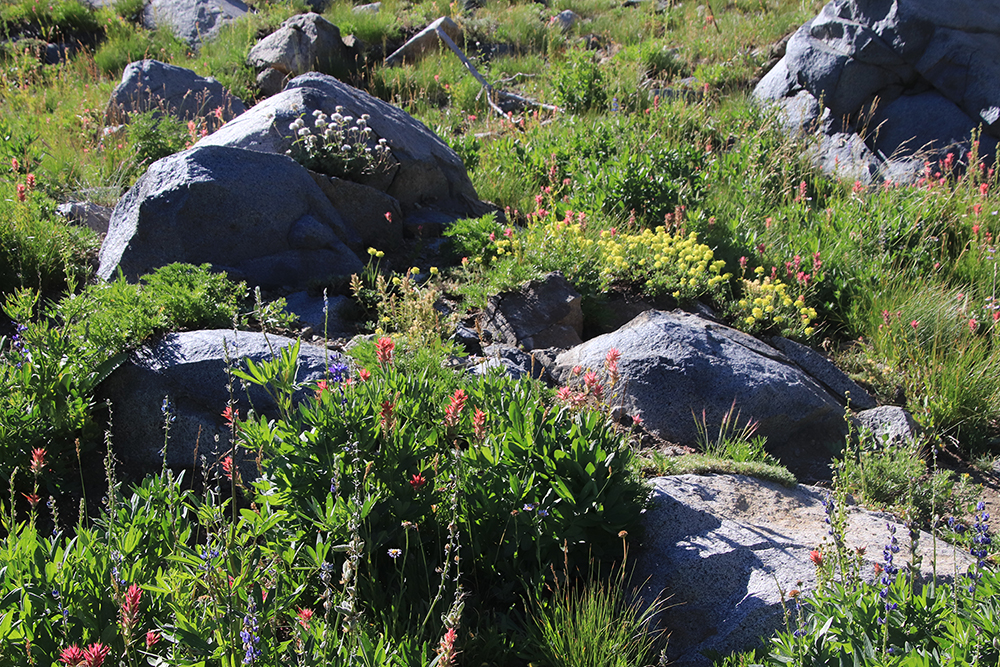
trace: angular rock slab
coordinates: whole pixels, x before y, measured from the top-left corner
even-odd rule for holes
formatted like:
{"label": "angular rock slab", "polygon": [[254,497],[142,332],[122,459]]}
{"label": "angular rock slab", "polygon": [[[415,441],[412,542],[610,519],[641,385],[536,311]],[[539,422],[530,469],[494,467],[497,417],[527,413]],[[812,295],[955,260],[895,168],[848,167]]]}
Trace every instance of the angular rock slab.
{"label": "angular rock slab", "polygon": [[[875,177],[896,182],[915,182],[924,160],[942,160],[950,151],[961,162],[971,148],[974,129],[982,124],[984,132],[978,155],[993,159],[1000,134],[1000,2],[994,0],[940,3],[933,0],[909,0],[905,2],[884,2],[880,0],[833,0],[789,39],[784,57],[760,82],[753,93],[758,99],[777,103],[788,125],[800,124],[801,104],[789,102],[805,93],[821,104],[834,120],[848,119],[849,128],[828,125],[814,128],[822,139],[812,159],[828,173],[839,175],[854,173],[865,182]],[[829,141],[840,132],[860,138],[856,143],[846,138]],[[870,155],[857,144],[845,151],[843,147],[863,141],[871,151]]]}
{"label": "angular rock slab", "polygon": [[577,366],[601,373],[608,350],[615,347],[620,352],[618,384],[613,388],[612,404],[621,404],[629,415],[640,414],[646,429],[673,443],[689,445],[698,442],[695,414],[700,423],[703,413],[711,434],[715,432],[732,404],[740,412],[740,427],[748,420],[759,421],[757,433],[768,437],[768,449],[794,472],[809,477],[822,471],[803,470],[802,462],[811,458],[824,459],[844,445],[844,409],[837,399],[778,350],[742,332],[681,311],[668,312],[653,310],[643,313],[613,333],[598,336],[559,355],[553,374],[561,383],[576,382],[572,369]]}
{"label": "angular rock slab", "polygon": [[240,0],[149,0],[144,11],[144,26],[151,30],[161,27],[165,27],[171,30],[175,36],[196,48],[215,37],[223,25],[246,14],[249,10],[248,6]]}
{"label": "angular rock slab", "polygon": [[[128,474],[140,479],[146,473],[160,470],[163,460],[161,452],[164,442],[162,405],[165,397],[169,397],[175,418],[170,427],[165,463],[172,468],[198,468],[203,455],[210,466],[231,447],[229,429],[221,415],[229,400],[227,365],[227,354],[234,368],[246,369],[245,358],[259,362],[272,358],[271,347],[276,352],[295,343],[292,339],[253,332],[235,332],[231,330],[206,330],[170,334],[154,345],[140,348],[99,387],[98,396],[112,402],[112,446]],[[317,381],[325,376],[326,358],[332,363],[334,355],[318,347],[302,344],[300,348],[298,380],[302,382]],[[240,416],[246,416],[250,403],[259,414],[273,414],[277,406],[260,387],[251,387],[248,395],[235,380],[233,388]]]}
{"label": "angular rock slab", "polygon": [[124,70],[121,81],[114,90],[108,104],[107,115],[112,120],[135,113],[149,111],[164,112],[184,120],[207,116],[221,107],[221,121],[228,121],[246,110],[242,101],[235,97],[213,77],[201,77],[192,70],[148,59],[131,63]]}
{"label": "angular rock slab", "polygon": [[207,263],[255,286],[305,288],[310,281],[361,272],[363,264],[344,242],[355,244],[360,240],[345,224],[308,172],[289,157],[219,146],[198,146],[155,162],[115,207],[107,236],[101,249],[98,275],[107,281],[121,269],[127,279],[134,280],[155,268],[174,262]]}
{"label": "angular rock slab", "polygon": [[297,76],[310,71],[318,71],[330,74],[344,73],[351,67],[353,58],[342,40],[339,28],[316,13],[310,12],[290,17],[275,31],[256,44],[250,51],[247,57],[249,64],[257,70],[272,68],[285,75]]}
{"label": "angular rock slab", "polygon": [[346,113],[356,118],[368,113],[368,125],[378,137],[385,138],[398,165],[385,180],[365,182],[397,199],[406,212],[425,205],[465,215],[479,214],[482,206],[461,160],[453,150],[424,125],[400,109],[324,74],[309,72],[290,81],[283,92],[262,102],[218,131],[199,141],[197,145],[233,146],[258,151],[284,154],[291,146],[294,136],[288,125],[301,116],[311,124],[313,111],[319,109],[332,116],[337,106],[345,107]]}
{"label": "angular rock slab", "polygon": [[856,415],[855,422],[857,427],[866,431],[881,445],[883,441],[888,444],[900,446],[919,437],[921,433],[921,429],[908,411],[898,406],[886,405],[862,411]]}
{"label": "angular rock slab", "polygon": [[[636,566],[632,582],[643,582],[642,595],[649,602],[657,596],[668,598],[668,609],[659,615],[660,622],[670,633],[668,656],[675,665],[712,665],[703,651],[723,654],[752,647],[784,626],[781,593],[799,589],[807,596],[816,586],[816,570],[808,554],[829,539],[823,502],[830,493],[826,490],[802,485],[792,488],[743,476],[729,475],[707,476],[683,475],[654,479],[653,507],[642,518],[645,532],[642,544],[633,550]],[[887,523],[895,525],[900,549],[896,562],[900,564],[910,561],[908,529],[889,515],[852,506],[848,508],[847,549],[865,548],[865,562],[860,571],[870,581],[888,538]],[[973,561],[964,553],[940,541],[937,546],[937,572],[943,576],[966,571]],[[922,574],[928,579],[933,576],[930,534],[920,533],[923,552]]]}

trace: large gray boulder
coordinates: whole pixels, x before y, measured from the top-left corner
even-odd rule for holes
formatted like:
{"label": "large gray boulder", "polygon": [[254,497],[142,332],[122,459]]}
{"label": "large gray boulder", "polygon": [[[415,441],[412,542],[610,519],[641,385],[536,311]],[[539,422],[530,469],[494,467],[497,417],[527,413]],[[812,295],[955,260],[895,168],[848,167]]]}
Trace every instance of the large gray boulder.
{"label": "large gray boulder", "polygon": [[364,264],[346,244],[358,246],[360,240],[345,224],[307,171],[289,157],[220,146],[198,146],[155,162],[115,207],[107,236],[101,249],[98,276],[110,280],[120,269],[130,281],[156,268],[174,262],[209,263],[237,278],[262,287],[304,289],[308,283],[361,272]]}
{"label": "large gray boulder", "polygon": [[757,433],[768,438],[767,448],[800,477],[816,479],[829,478],[823,462],[843,446],[845,433],[844,408],[840,400],[776,348],[735,329],[680,311],[668,312],[653,310],[643,313],[614,333],[601,335],[558,355],[552,375],[563,384],[580,383],[580,370],[601,372],[610,348],[620,351],[619,377],[612,394],[611,404],[621,404],[629,415],[641,414],[645,428],[662,438],[678,444],[694,445],[699,436],[696,424],[704,419],[711,433],[717,432],[726,412],[734,405],[740,414],[740,426],[751,420],[758,422]]}
{"label": "large gray boulder", "polygon": [[288,126],[299,117],[311,122],[313,111],[319,109],[331,117],[340,105],[354,118],[369,114],[368,125],[377,137],[386,139],[397,165],[388,175],[365,182],[396,199],[406,213],[421,207],[429,207],[462,215],[481,215],[485,212],[461,160],[453,150],[424,125],[400,109],[324,74],[308,73],[291,80],[283,92],[260,103],[213,134],[201,140],[197,145],[232,146],[251,150],[284,154],[292,145],[294,135]]}
{"label": "large gray boulder", "polygon": [[[131,63],[124,70],[121,81],[115,88],[108,103],[107,116],[114,122],[133,113],[151,111],[170,114],[184,120],[211,116],[222,123],[246,111],[244,104],[225,89],[220,82],[211,77],[201,77],[192,70],[148,59]],[[215,116],[215,110],[221,108],[220,116]]]}
{"label": "large gray boulder", "polygon": [[[160,470],[163,460],[165,415],[162,411],[164,399],[168,398],[174,419],[169,426],[170,439],[165,448],[166,464],[173,468],[198,468],[204,456],[210,465],[232,448],[229,428],[221,414],[230,400],[228,367],[246,370],[246,358],[258,363],[296,342],[291,339],[254,332],[235,332],[231,330],[209,330],[169,334],[153,345],[140,348],[99,387],[98,396],[111,401],[113,411],[111,441],[117,456],[129,474],[141,479],[145,473]],[[318,347],[302,344],[299,353],[298,382],[316,382],[325,376],[326,360],[333,361],[333,355]],[[244,392],[239,381],[233,380],[233,393],[240,416],[245,417],[251,405],[258,414],[274,415],[277,406],[264,390],[255,386]],[[307,387],[300,392],[300,399],[312,390]]]}
{"label": "large gray boulder", "polygon": [[[645,583],[642,590],[647,600],[665,597],[668,607],[658,618],[671,635],[667,648],[672,665],[711,665],[704,652],[724,654],[754,646],[785,625],[782,598],[797,588],[806,599],[817,586],[816,569],[810,558],[810,551],[832,546],[823,503],[830,491],[802,485],[792,488],[748,477],[727,475],[709,476],[686,475],[654,479],[653,507],[643,516],[644,539],[633,552],[636,566],[632,581]],[[853,505],[847,508],[846,548],[853,553],[865,550],[860,574],[870,582],[889,537],[887,525],[895,526],[900,549],[895,564],[909,563],[911,547],[907,527],[886,514],[868,511]],[[946,576],[965,571],[974,563],[966,553],[942,542],[937,545],[937,574]],[[931,536],[921,532],[923,577],[933,577]]]}
{"label": "large gray boulder", "polygon": [[284,75],[293,77],[311,71],[317,71],[329,74],[344,74],[352,65],[353,57],[341,38],[339,28],[316,13],[310,12],[290,17],[275,31],[257,43],[250,51],[247,57],[249,64],[259,71],[272,68]]}
{"label": "large gray boulder", "polygon": [[[784,56],[757,86],[753,94],[760,100],[776,103],[790,130],[816,132],[822,138],[844,133],[858,135],[872,154],[858,149],[832,155],[828,152],[849,141],[821,142],[813,157],[827,172],[842,174],[844,160],[854,158],[861,164],[856,174],[864,180],[879,178],[916,180],[924,160],[937,161],[952,152],[959,163],[969,152],[974,131],[981,125],[985,134],[980,154],[994,155],[1000,134],[1000,36],[997,18],[1000,0],[942,3],[931,0],[888,2],[881,0],[834,0],[790,37]],[[819,106],[828,114],[802,113],[804,108]]]}
{"label": "large gray boulder", "polygon": [[148,0],[144,12],[144,24],[148,29],[167,28],[177,37],[195,48],[215,37],[223,25],[246,14],[250,8],[240,0]]}

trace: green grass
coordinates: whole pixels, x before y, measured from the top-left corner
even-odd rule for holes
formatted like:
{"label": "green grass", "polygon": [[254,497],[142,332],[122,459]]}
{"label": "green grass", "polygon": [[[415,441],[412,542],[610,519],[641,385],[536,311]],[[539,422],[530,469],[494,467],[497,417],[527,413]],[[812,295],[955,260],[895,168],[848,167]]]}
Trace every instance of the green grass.
{"label": "green grass", "polygon": [[[783,333],[821,347],[884,402],[903,402],[926,430],[928,446],[946,445],[985,460],[995,455],[1000,426],[1000,337],[997,256],[997,175],[975,169],[962,181],[949,172],[931,186],[866,188],[824,177],[801,157],[809,142],[786,138],[774,117],[746,98],[774,44],[818,11],[823,2],[786,0],[676,1],[659,11],[653,0],[629,8],[605,0],[489,1],[472,13],[458,2],[387,0],[378,14],[357,14],[349,2],[337,0],[323,15],[376,50],[350,81],[411,112],[459,152],[481,197],[506,210],[505,220],[475,219],[453,226],[454,267],[440,266],[442,277],[396,301],[372,305],[373,326],[421,342],[419,351],[397,355],[407,378],[421,373],[437,392],[413,414],[439,413],[460,384],[440,362],[449,351],[433,303],[445,286],[465,310],[483,305],[490,294],[560,269],[583,295],[588,318],[598,317],[601,303],[617,295],[708,302],[733,325],[753,333]],[[56,218],[55,203],[80,198],[112,206],[153,160],[189,145],[186,127],[141,117],[128,131],[112,131],[103,109],[126,63],[153,56],[217,78],[248,104],[256,102],[255,74],[245,61],[252,45],[306,5],[262,0],[195,54],[164,31],[149,32],[137,25],[135,0],[94,12],[73,0],[39,3],[18,0],[0,4],[0,26],[11,41],[0,56],[0,293],[39,351],[27,364],[5,363],[0,374],[0,437],[3,474],[20,469],[13,486],[27,494],[38,488],[76,505],[76,436],[84,449],[97,446],[103,413],[92,409],[92,389],[110,355],[161,332],[191,326],[260,325],[275,318],[276,303],[250,314],[237,286],[219,283],[201,269],[176,267],[136,285],[89,285],[97,238]],[[71,566],[46,570],[77,600],[96,599],[92,620],[133,661],[119,631],[120,608],[107,602],[112,542],[120,551],[143,535],[159,535],[138,560],[152,572],[169,544],[202,548],[160,560],[169,581],[142,580],[144,585],[193,591],[241,614],[260,589],[243,587],[251,572],[272,570],[291,587],[254,600],[265,624],[304,652],[332,646],[319,632],[362,617],[354,614],[305,628],[296,609],[353,600],[350,590],[335,584],[352,540],[344,504],[327,505],[328,474],[297,459],[299,439],[317,437],[339,412],[318,416],[309,402],[297,416],[310,424],[244,423],[259,452],[281,450],[283,475],[308,480],[317,490],[297,495],[297,533],[274,533],[292,525],[286,509],[258,496],[259,515],[215,497],[181,499],[166,476],[118,499],[133,509],[108,511],[102,530],[65,547]],[[425,664],[448,637],[441,615],[469,619],[452,638],[473,664],[495,660],[514,665],[527,650],[554,664],[567,657],[642,641],[641,615],[600,578],[557,590],[516,614],[480,608],[484,596],[505,600],[542,582],[510,576],[508,588],[487,576],[506,563],[469,564],[479,596],[468,603],[450,583],[434,598],[434,561],[408,572],[426,594],[406,609],[385,603],[338,657],[392,665],[419,654]],[[885,449],[868,442],[844,460],[842,481],[867,502],[888,507],[903,493],[915,518],[961,509],[963,482],[929,469],[922,448]],[[651,474],[745,473],[791,486],[796,479],[748,433],[705,426],[701,453],[682,457],[643,453],[643,467]],[[528,109],[501,119],[489,108],[480,85],[447,49],[401,67],[385,68],[379,57],[443,14],[453,17],[464,31],[459,43],[491,85],[562,110]],[[240,662],[239,621],[206,625],[179,592],[171,605],[145,597],[158,616],[146,620],[183,642]],[[501,524],[526,532],[540,517],[494,506],[517,476],[491,481],[494,525],[468,517],[463,536],[482,544],[518,539],[518,559],[538,554],[534,533],[509,534]],[[5,563],[31,563],[52,551],[30,521],[49,521],[18,497],[1,508],[6,531],[22,540],[4,545]],[[201,582],[206,533],[179,542],[175,531],[184,512],[241,555],[212,565],[219,580]],[[70,36],[94,42],[67,62],[51,67],[38,60],[39,40]],[[369,536],[367,572],[394,572],[386,535],[403,538],[398,521]],[[427,509],[430,525],[419,539],[449,544],[446,494]],[[427,433],[427,447],[443,447],[420,471],[444,470],[447,436],[415,417],[405,428]],[[390,461],[362,479],[395,490],[374,504],[412,492],[409,482],[390,475],[398,462]],[[493,419],[521,419],[507,391],[477,398]],[[555,485],[546,507],[554,514],[586,495]],[[49,448],[54,464],[40,480],[27,466],[35,448]],[[405,391],[385,394],[360,423],[370,428]],[[647,664],[656,657],[621,649],[598,663]],[[6,597],[27,618],[60,619],[47,594],[48,614]],[[566,34],[549,21],[566,8],[581,18]],[[358,365],[378,367],[373,345],[357,348]],[[428,606],[435,612],[416,635],[405,632]],[[604,439],[625,434],[600,430],[590,413],[576,415]],[[388,601],[382,584],[366,589],[373,607]],[[72,624],[69,637],[92,642],[99,635]],[[256,543],[237,542],[222,512]],[[569,417],[538,407],[537,424]],[[338,574],[323,583],[321,565],[336,560]],[[632,469],[620,471],[622,494],[635,479]],[[692,75],[697,80],[674,97],[667,92]],[[507,438],[505,457],[528,453]],[[392,515],[370,507],[372,526]],[[15,345],[6,339],[0,351],[12,363]],[[589,456],[583,438],[572,442],[578,456]],[[228,594],[224,568],[242,592]],[[58,654],[53,626],[47,656]],[[220,496],[237,489],[216,479]],[[4,639],[24,646],[15,628]],[[786,649],[807,650],[787,637]]]}

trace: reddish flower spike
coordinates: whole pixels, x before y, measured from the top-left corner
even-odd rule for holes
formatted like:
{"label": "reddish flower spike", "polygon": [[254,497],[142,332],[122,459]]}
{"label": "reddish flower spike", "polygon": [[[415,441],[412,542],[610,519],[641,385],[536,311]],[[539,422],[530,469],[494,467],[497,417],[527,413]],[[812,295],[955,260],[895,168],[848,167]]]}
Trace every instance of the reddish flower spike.
{"label": "reddish flower spike", "polygon": [[381,364],[392,364],[392,355],[395,345],[391,338],[385,337],[380,337],[376,343],[376,353],[377,361]]}
{"label": "reddish flower spike", "polygon": [[30,468],[31,472],[36,476],[42,473],[45,465],[46,451],[44,448],[36,448],[32,450],[32,458]]}
{"label": "reddish flower spike", "polygon": [[87,647],[84,651],[84,664],[88,667],[103,667],[104,658],[110,653],[110,647],[103,645],[99,641]]}

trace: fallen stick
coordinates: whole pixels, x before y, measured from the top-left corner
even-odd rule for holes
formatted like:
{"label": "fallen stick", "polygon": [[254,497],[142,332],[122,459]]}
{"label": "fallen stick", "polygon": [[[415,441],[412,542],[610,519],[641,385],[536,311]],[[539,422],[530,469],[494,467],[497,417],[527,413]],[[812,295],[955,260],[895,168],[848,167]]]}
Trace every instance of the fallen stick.
{"label": "fallen stick", "polygon": [[497,92],[493,87],[478,71],[474,65],[443,29],[439,27],[435,30],[439,38],[455,53],[466,68],[481,85],[487,93],[486,97],[489,105],[500,117],[507,117],[505,113],[493,100],[494,94],[525,104],[553,111],[560,111],[558,107],[537,102],[509,92],[503,91]]}

